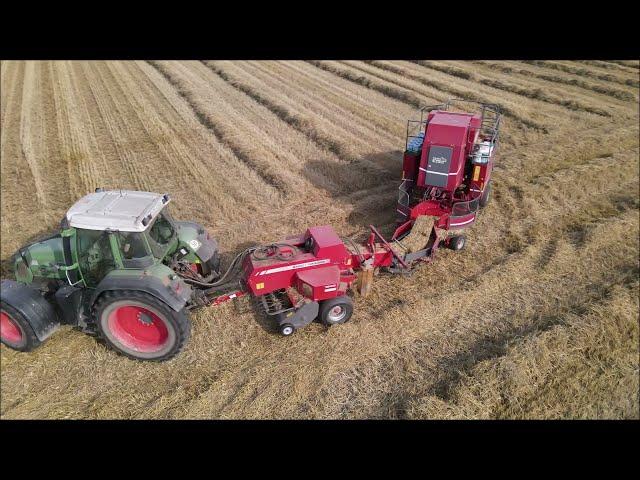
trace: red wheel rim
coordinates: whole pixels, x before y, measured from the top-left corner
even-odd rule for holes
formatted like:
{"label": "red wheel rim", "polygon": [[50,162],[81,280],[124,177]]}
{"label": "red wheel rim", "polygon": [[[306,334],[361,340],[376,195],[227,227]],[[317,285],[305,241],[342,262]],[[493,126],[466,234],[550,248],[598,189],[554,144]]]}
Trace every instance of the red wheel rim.
{"label": "red wheel rim", "polygon": [[22,332],[20,328],[16,322],[5,312],[1,310],[0,315],[0,338],[5,341],[12,344],[19,344],[22,340]]}
{"label": "red wheel rim", "polygon": [[158,351],[165,347],[169,339],[169,333],[164,319],[159,316],[150,310],[139,306],[131,305],[125,305],[117,308],[110,313],[108,319],[108,326],[113,337],[126,347],[132,350],[145,353],[150,353]]}

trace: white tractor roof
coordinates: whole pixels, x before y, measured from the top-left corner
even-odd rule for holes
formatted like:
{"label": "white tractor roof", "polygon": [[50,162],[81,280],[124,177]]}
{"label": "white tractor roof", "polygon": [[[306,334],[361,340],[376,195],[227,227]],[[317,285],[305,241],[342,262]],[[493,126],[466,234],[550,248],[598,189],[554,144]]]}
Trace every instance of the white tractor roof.
{"label": "white tractor roof", "polygon": [[120,190],[100,191],[85,196],[79,200],[68,210],[66,216],[71,227],[94,230],[103,230],[110,229],[128,232],[140,232],[145,230],[149,224],[170,201],[170,196],[162,194],[138,191]]}

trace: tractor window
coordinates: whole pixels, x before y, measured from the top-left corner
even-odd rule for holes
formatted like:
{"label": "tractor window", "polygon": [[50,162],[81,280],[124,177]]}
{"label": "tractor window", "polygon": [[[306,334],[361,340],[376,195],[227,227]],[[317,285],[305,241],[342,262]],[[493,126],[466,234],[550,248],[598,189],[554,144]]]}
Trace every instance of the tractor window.
{"label": "tractor window", "polygon": [[153,224],[149,229],[150,245],[155,255],[159,258],[163,257],[168,246],[175,236],[175,230],[167,215],[163,211],[155,220]]}
{"label": "tractor window", "polygon": [[137,232],[118,232],[116,235],[124,267],[127,268],[143,268],[149,266],[153,263],[146,241],[145,241],[143,233]]}
{"label": "tractor window", "polygon": [[94,287],[103,279],[106,274],[115,268],[115,264],[112,253],[108,235],[105,231],[91,230],[77,229],[77,246],[79,266],[87,287]]}

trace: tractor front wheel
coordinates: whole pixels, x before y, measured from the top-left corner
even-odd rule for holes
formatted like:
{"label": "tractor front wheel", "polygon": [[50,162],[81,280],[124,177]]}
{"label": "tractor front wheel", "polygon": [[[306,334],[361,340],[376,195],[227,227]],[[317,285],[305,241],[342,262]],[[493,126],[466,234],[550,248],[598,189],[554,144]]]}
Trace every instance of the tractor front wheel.
{"label": "tractor front wheel", "polygon": [[3,344],[15,350],[25,352],[33,350],[41,344],[29,322],[20,312],[5,302],[2,302],[0,308],[0,339]]}
{"label": "tractor front wheel", "polygon": [[346,323],[351,318],[353,311],[353,302],[351,298],[347,296],[334,297],[336,298],[323,301],[320,306],[319,317],[323,324],[328,326]]}
{"label": "tractor front wheel", "polygon": [[179,353],[190,336],[190,321],[183,310],[176,312],[160,300],[144,292],[132,291],[116,291],[108,291],[99,299],[95,306],[95,318],[99,335],[115,350],[133,359],[151,361],[166,361]]}

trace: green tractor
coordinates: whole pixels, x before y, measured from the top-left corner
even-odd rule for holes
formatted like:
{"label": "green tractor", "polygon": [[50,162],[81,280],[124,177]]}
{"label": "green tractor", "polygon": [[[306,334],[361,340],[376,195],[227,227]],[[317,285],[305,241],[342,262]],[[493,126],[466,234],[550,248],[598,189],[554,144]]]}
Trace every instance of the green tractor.
{"label": "green tractor", "polygon": [[217,244],[200,225],[190,222],[174,221],[166,208],[170,201],[169,195],[145,192],[96,189],[95,193],[84,196],[70,208],[62,221],[59,233],[19,249],[12,259],[16,280],[2,280],[0,292],[0,339],[6,346],[21,351],[29,351],[37,347],[62,324],[71,325],[87,333],[101,337],[108,345],[125,355],[139,360],[162,361],[173,357],[180,351],[190,335],[190,322],[186,311],[197,305],[198,285],[213,285],[220,276],[220,262]]}

